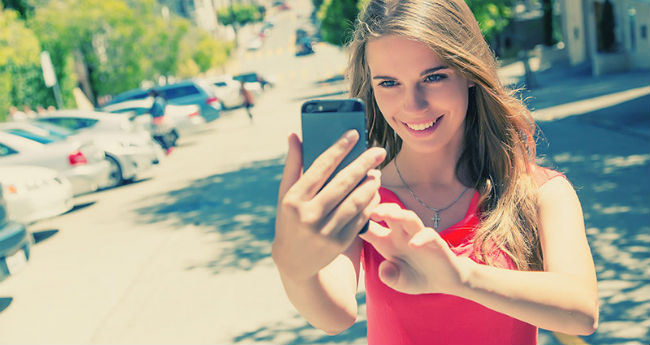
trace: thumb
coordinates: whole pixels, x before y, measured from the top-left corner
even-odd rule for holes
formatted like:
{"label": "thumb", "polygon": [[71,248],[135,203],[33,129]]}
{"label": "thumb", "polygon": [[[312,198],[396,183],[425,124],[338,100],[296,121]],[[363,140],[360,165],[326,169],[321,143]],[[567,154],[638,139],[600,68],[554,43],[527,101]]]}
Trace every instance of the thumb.
{"label": "thumb", "polygon": [[300,138],[295,133],[291,133],[288,138],[289,147],[282,178],[279,189],[279,196],[278,200],[282,200],[284,196],[300,177],[302,173],[302,144]]}
{"label": "thumb", "polygon": [[398,291],[397,287],[399,284],[401,272],[399,265],[393,262],[385,260],[379,265],[379,276],[382,282],[388,286]]}

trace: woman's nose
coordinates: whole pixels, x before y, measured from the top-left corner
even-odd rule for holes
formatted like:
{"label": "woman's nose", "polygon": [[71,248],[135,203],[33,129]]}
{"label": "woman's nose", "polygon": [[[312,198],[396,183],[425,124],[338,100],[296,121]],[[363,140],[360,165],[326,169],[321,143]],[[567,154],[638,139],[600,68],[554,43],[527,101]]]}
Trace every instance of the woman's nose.
{"label": "woman's nose", "polygon": [[424,89],[420,85],[416,85],[406,89],[403,98],[403,108],[405,112],[417,113],[427,108],[428,104],[425,93]]}

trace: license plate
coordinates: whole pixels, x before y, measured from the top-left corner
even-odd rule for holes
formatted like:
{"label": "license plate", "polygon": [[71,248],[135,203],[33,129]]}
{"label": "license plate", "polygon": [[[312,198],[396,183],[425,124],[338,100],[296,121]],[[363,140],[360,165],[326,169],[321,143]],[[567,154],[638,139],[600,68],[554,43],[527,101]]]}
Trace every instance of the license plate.
{"label": "license plate", "polygon": [[10,274],[13,274],[21,270],[26,264],[26,258],[25,253],[23,249],[20,249],[20,250],[10,256],[6,257],[6,263]]}

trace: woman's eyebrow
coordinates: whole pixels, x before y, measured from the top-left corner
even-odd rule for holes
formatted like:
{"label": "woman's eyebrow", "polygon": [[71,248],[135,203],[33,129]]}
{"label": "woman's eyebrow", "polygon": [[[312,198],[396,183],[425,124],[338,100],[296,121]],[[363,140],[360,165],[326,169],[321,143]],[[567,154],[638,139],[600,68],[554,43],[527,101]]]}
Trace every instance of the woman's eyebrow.
{"label": "woman's eyebrow", "polygon": [[[438,66],[430,68],[420,73],[420,76],[422,76],[430,74],[443,69],[447,69],[450,68],[444,65],[440,65],[442,66]],[[381,75],[377,75],[372,77],[372,79],[392,80],[397,78]]]}
{"label": "woman's eyebrow", "polygon": [[447,69],[448,67],[444,65],[439,66],[435,67],[426,70],[422,72],[421,73],[420,75],[422,76],[438,71],[438,70]]}

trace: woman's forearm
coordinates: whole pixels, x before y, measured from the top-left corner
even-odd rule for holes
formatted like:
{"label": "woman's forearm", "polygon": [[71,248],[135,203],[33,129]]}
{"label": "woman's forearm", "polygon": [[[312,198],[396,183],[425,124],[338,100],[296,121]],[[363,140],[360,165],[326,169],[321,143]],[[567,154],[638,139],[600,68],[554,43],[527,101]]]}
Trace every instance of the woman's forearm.
{"label": "woman's forearm", "polygon": [[467,268],[463,288],[457,295],[476,302],[494,310],[508,315],[541,328],[571,334],[587,335],[594,332],[598,323],[598,300],[595,282],[590,281],[589,275],[580,276],[563,273],[518,271],[504,269],[478,264],[468,259],[465,263]]}
{"label": "woman's forearm", "polygon": [[357,285],[355,268],[346,256],[341,255],[330,264],[321,270],[318,275],[304,281],[295,281],[280,274],[285,290],[290,301],[303,317],[312,325],[331,335],[340,333],[354,324],[357,314],[356,289]]}

